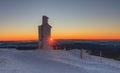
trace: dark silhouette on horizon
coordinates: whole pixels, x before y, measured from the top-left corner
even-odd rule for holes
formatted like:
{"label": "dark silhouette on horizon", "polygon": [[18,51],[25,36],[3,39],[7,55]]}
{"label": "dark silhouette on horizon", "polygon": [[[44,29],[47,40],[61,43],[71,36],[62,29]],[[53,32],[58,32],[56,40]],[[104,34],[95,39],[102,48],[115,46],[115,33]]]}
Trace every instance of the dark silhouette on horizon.
{"label": "dark silhouette on horizon", "polygon": [[50,43],[49,43],[51,36],[51,27],[48,23],[48,17],[47,16],[43,16],[42,19],[42,25],[38,26],[39,36],[39,49],[49,49],[50,47]]}

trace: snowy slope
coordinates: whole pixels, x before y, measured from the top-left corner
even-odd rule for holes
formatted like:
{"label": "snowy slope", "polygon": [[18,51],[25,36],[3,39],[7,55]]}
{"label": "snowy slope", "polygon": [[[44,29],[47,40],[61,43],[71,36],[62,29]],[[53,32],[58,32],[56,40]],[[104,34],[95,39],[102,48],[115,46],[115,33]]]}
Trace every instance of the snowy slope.
{"label": "snowy slope", "polygon": [[43,50],[25,51],[21,51],[13,49],[8,50],[6,49],[1,49],[0,52],[0,73],[120,73],[120,62],[110,59],[102,58],[102,64],[100,61],[100,57],[99,57],[88,55],[85,52],[84,54],[84,58],[82,59],[80,59],[80,51],[78,50],[65,51],[63,50]]}

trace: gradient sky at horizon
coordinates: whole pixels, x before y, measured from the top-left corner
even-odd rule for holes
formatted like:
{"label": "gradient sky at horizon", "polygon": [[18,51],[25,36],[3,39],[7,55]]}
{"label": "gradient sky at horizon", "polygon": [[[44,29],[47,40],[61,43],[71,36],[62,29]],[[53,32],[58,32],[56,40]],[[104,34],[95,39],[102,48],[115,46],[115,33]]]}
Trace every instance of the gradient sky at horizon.
{"label": "gradient sky at horizon", "polygon": [[49,23],[52,27],[52,35],[53,39],[120,39],[120,0],[0,0],[0,40],[36,40],[38,37],[38,25],[41,25],[42,17],[44,15],[48,16],[49,18]]}

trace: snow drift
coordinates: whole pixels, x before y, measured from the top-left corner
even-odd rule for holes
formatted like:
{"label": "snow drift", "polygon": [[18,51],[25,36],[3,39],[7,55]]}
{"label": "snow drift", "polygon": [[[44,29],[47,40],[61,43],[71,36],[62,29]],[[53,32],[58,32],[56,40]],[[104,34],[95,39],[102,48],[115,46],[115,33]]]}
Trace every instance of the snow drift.
{"label": "snow drift", "polygon": [[102,62],[101,64],[100,57],[94,56],[89,55],[85,53],[83,55],[83,59],[80,59],[80,51],[78,50],[72,50],[68,51],[62,50],[37,50],[21,51],[13,49],[7,50],[9,49],[0,49],[0,73],[120,73],[120,62],[110,59],[102,58]]}

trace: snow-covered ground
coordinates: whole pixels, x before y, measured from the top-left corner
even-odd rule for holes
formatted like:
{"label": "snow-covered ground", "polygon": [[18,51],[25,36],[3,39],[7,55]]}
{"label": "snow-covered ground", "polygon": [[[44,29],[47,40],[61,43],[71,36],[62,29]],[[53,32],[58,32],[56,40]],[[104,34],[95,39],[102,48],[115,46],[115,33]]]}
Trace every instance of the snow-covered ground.
{"label": "snow-covered ground", "polygon": [[60,50],[37,50],[31,51],[33,50],[25,51],[21,51],[13,49],[7,50],[9,49],[0,49],[0,73],[120,73],[120,61],[116,61],[111,59],[102,58],[102,62],[101,63],[101,58],[96,56],[92,56],[85,53],[83,55],[83,59],[80,59],[80,51],[78,50],[72,50],[68,51]]}

